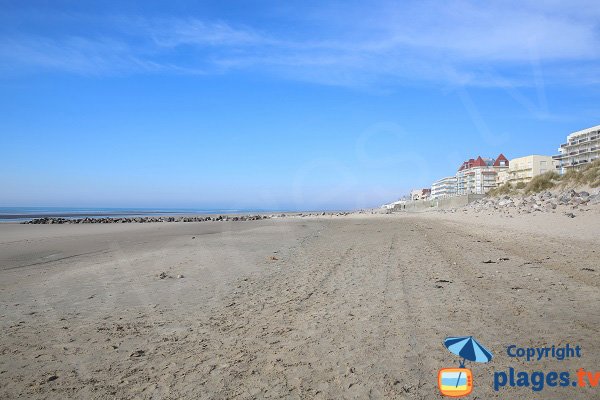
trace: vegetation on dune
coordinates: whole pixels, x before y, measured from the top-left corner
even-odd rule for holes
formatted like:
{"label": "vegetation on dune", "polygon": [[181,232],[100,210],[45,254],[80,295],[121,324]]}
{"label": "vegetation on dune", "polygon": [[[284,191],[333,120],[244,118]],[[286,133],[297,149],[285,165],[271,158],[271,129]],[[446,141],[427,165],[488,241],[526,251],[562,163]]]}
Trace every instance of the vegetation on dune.
{"label": "vegetation on dune", "polygon": [[600,187],[600,159],[586,165],[580,169],[572,169],[568,171],[562,176],[557,173],[552,171],[536,176],[528,183],[519,182],[514,185],[507,183],[489,191],[488,195],[492,197],[507,195],[513,195],[522,194],[529,195],[556,188],[576,187],[587,186],[594,188]]}
{"label": "vegetation on dune", "polygon": [[559,174],[555,172],[550,171],[543,174],[533,177],[531,181],[527,183],[524,189],[524,193],[527,194],[538,193],[542,191],[547,190],[554,188],[559,180],[561,179]]}
{"label": "vegetation on dune", "polygon": [[492,197],[507,195],[510,195],[515,193],[515,189],[511,183],[509,182],[508,182],[496,188],[492,189],[488,192],[488,195]]}
{"label": "vegetation on dune", "polygon": [[581,169],[578,170],[572,169],[568,171],[561,177],[561,181],[570,186],[580,186],[587,185],[591,187],[595,188],[600,186],[600,159],[586,165]]}

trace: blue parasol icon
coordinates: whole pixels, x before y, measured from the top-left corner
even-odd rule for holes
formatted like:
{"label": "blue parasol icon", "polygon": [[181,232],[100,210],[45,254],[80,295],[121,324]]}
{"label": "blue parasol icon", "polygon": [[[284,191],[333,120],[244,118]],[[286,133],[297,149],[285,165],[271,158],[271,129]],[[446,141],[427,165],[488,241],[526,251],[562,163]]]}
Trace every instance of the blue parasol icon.
{"label": "blue parasol icon", "polygon": [[[466,336],[464,337],[449,337],[444,340],[445,347],[452,353],[462,357],[462,361],[460,363],[460,368],[464,368],[465,360],[483,363],[489,362],[493,357],[490,351],[480,344],[471,336]],[[457,381],[457,387],[461,374],[460,372]]]}

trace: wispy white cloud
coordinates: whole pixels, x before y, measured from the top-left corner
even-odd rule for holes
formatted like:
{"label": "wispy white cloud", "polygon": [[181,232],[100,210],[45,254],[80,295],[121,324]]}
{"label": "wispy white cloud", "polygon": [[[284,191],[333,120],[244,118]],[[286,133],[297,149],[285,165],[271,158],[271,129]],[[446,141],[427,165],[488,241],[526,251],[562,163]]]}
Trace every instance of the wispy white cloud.
{"label": "wispy white cloud", "polygon": [[111,74],[126,72],[134,69],[140,71],[158,71],[164,68],[150,59],[143,58],[124,42],[117,40],[105,38],[88,38],[72,36],[59,39],[53,39],[37,36],[25,36],[0,40],[0,68],[12,71],[35,72],[41,69],[57,70],[86,75]]}
{"label": "wispy white cloud", "polygon": [[[390,39],[390,47],[399,47],[406,46],[428,52],[434,52],[461,61],[527,61],[533,56],[546,60],[570,58],[592,58],[598,56],[597,20],[582,17],[576,18],[559,13],[560,9],[530,9],[523,7],[526,3],[499,2],[481,3],[456,2],[432,3],[424,2],[409,10],[410,18],[403,18],[398,14],[390,13],[384,24]],[[394,24],[397,20],[402,20],[401,24]]]}
{"label": "wispy white cloud", "polygon": [[157,46],[164,47],[190,46],[213,47],[250,46],[265,45],[269,40],[251,29],[240,27],[235,28],[222,21],[203,21],[196,18],[167,18],[165,19],[137,19],[133,21],[129,19],[122,20],[128,29],[134,33],[145,35],[150,38]]}
{"label": "wispy white cloud", "polygon": [[[376,86],[426,81],[454,85],[518,86],[539,84],[541,75],[545,83],[598,83],[600,50],[599,26],[600,6],[597,2],[580,2],[574,4],[500,1],[491,3],[471,2],[423,2],[389,3],[376,10],[360,7],[330,6],[319,11],[289,17],[297,28],[287,31],[193,18],[114,18],[104,32],[86,35],[35,35],[24,32],[0,38],[0,66],[5,70],[25,69],[34,71],[49,69],[85,74],[130,73],[222,73],[229,70],[258,71],[293,79],[344,86]],[[571,74],[574,67],[579,73]]]}

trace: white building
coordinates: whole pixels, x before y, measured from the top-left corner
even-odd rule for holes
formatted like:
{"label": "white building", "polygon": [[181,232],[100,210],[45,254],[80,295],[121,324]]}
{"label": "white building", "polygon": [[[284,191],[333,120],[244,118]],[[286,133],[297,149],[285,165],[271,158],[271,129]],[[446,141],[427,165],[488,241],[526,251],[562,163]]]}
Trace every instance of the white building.
{"label": "white building", "polygon": [[415,201],[422,200],[426,200],[430,198],[431,194],[431,189],[429,188],[423,188],[419,189],[416,189],[412,190],[410,194],[411,200]]}
{"label": "white building", "polygon": [[433,183],[431,187],[431,199],[448,197],[456,195],[457,180],[456,176],[452,176],[448,177],[442,178]]}
{"label": "white building", "polygon": [[381,208],[386,209],[392,209],[396,206],[400,206],[406,204],[407,202],[407,200],[399,200],[397,201],[383,205]]}
{"label": "white building", "polygon": [[569,169],[574,168],[578,168],[588,163],[600,158],[600,124],[593,127],[572,133],[567,136],[567,143],[561,144],[558,150],[560,154],[552,157],[560,164],[557,167],[561,174],[565,173]]}

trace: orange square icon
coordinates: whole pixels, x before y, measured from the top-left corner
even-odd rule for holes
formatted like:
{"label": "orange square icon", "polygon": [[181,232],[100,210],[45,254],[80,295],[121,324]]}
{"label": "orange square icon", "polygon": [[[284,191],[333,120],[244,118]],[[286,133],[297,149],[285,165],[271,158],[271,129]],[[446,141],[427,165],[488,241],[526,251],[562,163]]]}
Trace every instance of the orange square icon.
{"label": "orange square icon", "polygon": [[462,368],[446,368],[440,370],[438,374],[438,385],[442,395],[450,397],[460,397],[468,395],[472,392],[473,387],[472,372],[470,369]]}

